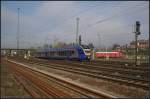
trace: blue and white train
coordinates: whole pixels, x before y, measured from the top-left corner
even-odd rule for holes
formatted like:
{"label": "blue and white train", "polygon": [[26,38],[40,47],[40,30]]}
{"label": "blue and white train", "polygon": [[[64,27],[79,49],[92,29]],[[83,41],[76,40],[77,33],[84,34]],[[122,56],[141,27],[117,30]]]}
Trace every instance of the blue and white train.
{"label": "blue and white train", "polygon": [[35,57],[39,58],[52,59],[60,59],[75,60],[83,61],[86,60],[90,60],[91,55],[90,48],[88,47],[85,48],[84,46],[76,45],[70,45],[60,48],[54,48],[42,49],[36,52]]}

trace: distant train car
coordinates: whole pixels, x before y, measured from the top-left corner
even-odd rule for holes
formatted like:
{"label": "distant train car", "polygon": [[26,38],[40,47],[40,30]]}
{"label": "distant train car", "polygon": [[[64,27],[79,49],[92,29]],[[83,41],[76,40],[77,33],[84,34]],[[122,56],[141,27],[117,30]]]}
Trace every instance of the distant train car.
{"label": "distant train car", "polygon": [[123,56],[121,52],[96,52],[96,57],[99,58],[107,58],[105,57],[114,58],[119,58],[123,57]]}
{"label": "distant train car", "polygon": [[55,48],[43,49],[36,52],[35,57],[39,58],[54,59],[60,59],[75,60],[81,60],[79,61],[87,60],[89,59],[84,50],[81,46],[77,45],[68,45],[70,46],[66,46],[62,48]]}

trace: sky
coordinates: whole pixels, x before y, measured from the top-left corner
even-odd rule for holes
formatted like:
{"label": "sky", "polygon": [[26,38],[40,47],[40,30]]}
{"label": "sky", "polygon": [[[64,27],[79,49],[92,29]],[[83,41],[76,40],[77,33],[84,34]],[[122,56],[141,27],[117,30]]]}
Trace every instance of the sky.
{"label": "sky", "polygon": [[1,1],[1,48],[17,48],[17,38],[18,12],[18,8],[20,8],[19,15],[19,48],[26,48],[42,46],[46,43],[49,44],[54,44],[54,41],[68,43],[72,43],[76,41],[76,23],[77,23],[76,19],[79,18],[79,35],[81,35],[82,40],[82,44],[86,44],[93,43],[95,47],[103,46],[108,47],[116,43],[121,45],[125,44],[129,44],[135,38],[135,34],[133,32],[133,27],[136,21],[140,21],[141,27],[141,35],[138,36],[138,39],[149,39],[149,1]]}

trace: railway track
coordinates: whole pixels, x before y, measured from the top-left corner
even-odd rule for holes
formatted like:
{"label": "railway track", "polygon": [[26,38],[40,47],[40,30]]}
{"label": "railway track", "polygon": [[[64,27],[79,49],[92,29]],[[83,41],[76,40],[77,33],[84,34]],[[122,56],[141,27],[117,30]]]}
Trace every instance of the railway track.
{"label": "railway track", "polygon": [[[147,83],[150,81],[137,79],[133,78],[130,78],[126,76],[112,75],[108,73],[100,72],[102,73],[93,71],[89,70],[81,69],[70,68],[72,67],[66,68],[60,66],[62,65],[51,64],[49,65],[47,65],[47,67],[50,68],[57,69],[65,71],[79,74],[89,76],[91,77],[103,79],[116,82],[121,83],[122,83],[133,86],[138,87],[145,89],[149,89],[148,88],[147,84],[146,87],[143,83],[149,84]],[[41,63],[36,63],[37,65],[46,66],[46,65],[40,64]]]}
{"label": "railway track", "polygon": [[25,78],[29,80],[45,92],[44,94],[48,94],[47,98],[48,97],[50,97],[59,98],[57,97],[62,98],[67,97],[70,95],[66,93],[64,93],[61,91],[48,84],[48,83],[44,81],[35,75],[34,76],[34,72],[31,72],[30,70],[30,72],[26,69],[21,67],[21,68],[17,66],[13,65],[12,67],[11,65],[11,69],[18,73],[18,74],[23,76]]}
{"label": "railway track", "polygon": [[[55,64],[59,64],[58,63],[60,64],[66,65],[70,65],[70,64],[72,65],[68,67],[73,67],[74,65],[74,68],[84,68],[92,70],[96,70],[97,72],[100,71],[104,72],[104,71],[110,74],[110,73],[114,75],[117,74],[118,75],[122,75],[123,77],[126,76],[133,76],[136,80],[136,78],[139,79],[149,79],[149,71],[144,71],[140,70],[142,71],[138,70],[124,69],[116,68],[106,67],[100,66],[96,66],[85,64],[69,62],[68,64],[68,60],[66,64],[65,62],[63,63],[61,62],[59,63],[59,60],[58,62],[54,62]],[[50,65],[50,62],[48,61],[45,62],[49,62]],[[36,60],[32,60],[35,61],[36,63]],[[44,61],[43,59],[42,61]]]}
{"label": "railway track", "polygon": [[145,71],[149,70],[149,67],[147,63],[146,66],[141,64],[140,66],[135,66],[132,64],[127,63],[121,64],[107,63],[93,62],[89,63],[91,62],[88,63],[95,65],[99,65],[102,64],[102,66],[107,66],[117,68],[121,68],[135,70],[141,70]]}
{"label": "railway track", "polygon": [[[52,62],[56,63],[60,62],[62,64],[67,63],[72,64],[83,65],[87,65],[91,66],[89,65],[96,67],[108,67],[109,69],[109,67],[113,69],[117,69],[115,68],[122,70],[120,69],[125,70],[131,70],[133,72],[134,71],[149,72],[150,68],[149,69],[148,63],[143,65],[142,64],[139,66],[133,66],[133,64],[124,62],[122,63],[121,61],[121,64],[117,63],[119,64],[115,63],[112,63],[108,61],[108,62],[101,61],[97,61],[83,62],[72,61],[62,60],[57,61],[59,60],[52,60]],[[42,59],[38,59],[38,60],[46,62],[48,62],[51,60]],[[32,60],[37,60],[37,58],[32,58]],[[23,58],[17,58],[15,59],[19,59],[19,60]]]}
{"label": "railway track", "polygon": [[136,77],[137,75],[137,78],[149,79],[149,73],[148,69],[146,70],[135,70],[131,69],[119,68],[112,68],[112,66],[108,66],[104,65],[100,66],[92,65],[81,63],[82,64],[78,63],[71,63],[70,61],[70,64],[74,64],[74,65],[78,66],[82,67],[80,66],[85,67],[90,69],[107,71],[114,73],[116,72],[122,75],[133,76],[135,76]]}
{"label": "railway track", "polygon": [[[148,66],[141,66],[143,65],[139,66],[133,66],[130,64],[124,63],[126,64],[115,64],[111,63],[113,64],[107,63],[105,63],[101,62],[103,63],[99,62],[92,62],[94,61],[87,62],[83,62],[69,61],[65,61],[67,63],[72,64],[76,64],[80,65],[80,64],[84,65],[88,65],[102,67],[108,67],[116,69],[116,68],[119,69],[130,70],[135,71],[133,70],[137,71],[141,71],[146,72],[150,69],[149,68]],[[47,60],[39,59],[43,61],[49,61]],[[61,62],[59,63],[64,63],[64,61],[59,61]]]}
{"label": "railway track", "polygon": [[[101,63],[110,64],[114,63],[112,64],[117,64],[122,65],[127,64],[131,66],[135,66],[135,61],[136,60],[132,60],[132,63],[131,60],[127,61],[120,61],[122,60],[118,61],[120,60],[115,61],[109,60],[110,61],[106,60],[94,60],[91,62],[97,63]],[[148,67],[149,62],[148,61],[146,62],[141,62],[141,65],[136,66],[137,67],[143,66],[144,67]]]}
{"label": "railway track", "polygon": [[15,77],[17,80],[17,82],[19,82],[30,95],[31,97],[36,98],[44,97],[44,96],[48,94],[44,94],[44,95],[41,93],[45,93],[39,89],[40,88],[34,87],[36,86],[32,83],[27,80],[29,79],[26,79],[19,74],[19,76],[17,72],[16,72],[14,73],[13,73]]}
{"label": "railway track", "polygon": [[[70,64],[73,66],[79,67],[83,67],[88,68],[94,70],[102,70],[112,72],[116,72],[116,71],[121,74],[126,75],[140,76],[144,78],[147,78],[145,77],[149,78],[149,77],[147,77],[149,73],[148,69],[146,70],[137,70],[122,68],[113,68],[113,67],[109,65],[110,66],[106,66],[105,63],[103,66],[103,64],[100,66],[93,65],[86,63],[87,64],[83,63],[74,62],[67,61],[65,62],[53,62],[57,64],[59,63],[60,64],[69,65],[67,64],[71,65]],[[42,61],[44,61],[43,59]],[[47,60],[46,62],[48,62]]]}
{"label": "railway track", "polygon": [[76,73],[83,75],[89,76],[91,77],[103,79],[111,81],[125,84],[139,88],[144,88],[142,89],[148,90],[149,87],[148,86],[149,80],[135,78],[133,77],[123,76],[117,75],[113,75],[109,73],[107,73],[96,71],[91,70],[83,68],[82,69],[80,68],[73,68],[72,66],[64,65],[57,64],[45,63],[37,61],[33,61],[34,60],[30,61],[26,61],[26,62],[30,62],[30,64],[34,64],[42,66],[45,66],[49,68],[57,69],[69,72]]}
{"label": "railway track", "polygon": [[72,86],[73,87],[69,89],[74,89],[74,91],[78,92],[79,94],[79,92],[85,95],[87,96],[85,97],[94,97],[111,98],[116,98],[115,96],[102,92],[97,91],[93,89],[87,88],[84,86],[79,84],[73,83],[71,82],[56,76],[56,75],[54,76],[53,74],[47,73],[43,71],[33,68],[32,68],[21,63],[16,62],[8,60],[10,62],[16,65],[11,66],[11,69],[18,73],[18,74],[23,76],[39,87],[41,87],[39,88],[45,91],[43,92],[45,92],[49,95],[53,97],[59,98],[60,96],[60,98],[63,97],[61,98],[68,97],[72,97],[67,93],[60,92],[60,90],[53,88],[53,86],[48,85],[47,82],[44,81],[43,78],[39,77],[39,75],[37,77],[37,73],[44,76],[52,78],[58,82],[60,83],[60,82],[64,84]]}
{"label": "railway track", "polygon": [[[138,66],[134,66],[130,64],[127,63],[123,64],[118,64],[110,63],[112,64],[106,63],[95,62],[91,61],[93,62],[83,62],[84,64],[88,64],[98,66],[103,66],[107,67],[105,66],[115,68],[119,68],[123,69],[121,68],[126,69],[137,70],[141,70],[140,71],[142,70],[145,71],[149,69],[149,67],[147,66],[142,66],[144,65]],[[75,61],[75,63],[76,63],[76,62]],[[147,63],[147,65],[148,65],[148,64]]]}
{"label": "railway track", "polygon": [[132,67],[131,65],[131,68],[127,68],[130,66],[125,67],[127,66],[121,66],[121,67],[116,65],[106,64],[98,64],[96,65],[90,62],[81,62],[83,63],[74,61],[67,61],[65,60],[61,61],[62,60],[57,61],[59,60],[55,61],[56,60],[51,61],[42,59],[36,59],[32,58],[34,59],[30,59],[33,60],[37,61],[38,60],[44,62],[50,62],[58,64],[70,65],[72,66],[81,67],[88,68],[93,70],[108,71],[114,73],[119,73],[120,75],[133,76],[136,78],[150,79],[149,78],[149,67],[148,69],[146,68],[140,69],[142,68]]}

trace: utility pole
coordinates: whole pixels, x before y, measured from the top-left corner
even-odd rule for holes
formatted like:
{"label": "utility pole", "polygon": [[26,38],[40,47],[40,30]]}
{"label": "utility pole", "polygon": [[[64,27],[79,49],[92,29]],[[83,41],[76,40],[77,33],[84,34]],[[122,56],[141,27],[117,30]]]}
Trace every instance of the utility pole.
{"label": "utility pole", "polygon": [[20,8],[18,8],[18,18],[17,31],[17,50],[19,50],[19,35],[20,29],[19,18],[19,14]]}
{"label": "utility pole", "polygon": [[138,60],[138,43],[137,45],[138,34],[139,36],[141,32],[140,31],[140,22],[138,21],[136,21],[134,33],[135,33],[135,64],[137,67],[138,63],[137,64]]}
{"label": "utility pole", "polygon": [[79,18],[76,18],[77,23],[76,30],[76,44],[79,44],[78,39],[79,27]]}

